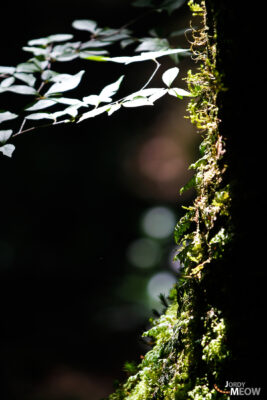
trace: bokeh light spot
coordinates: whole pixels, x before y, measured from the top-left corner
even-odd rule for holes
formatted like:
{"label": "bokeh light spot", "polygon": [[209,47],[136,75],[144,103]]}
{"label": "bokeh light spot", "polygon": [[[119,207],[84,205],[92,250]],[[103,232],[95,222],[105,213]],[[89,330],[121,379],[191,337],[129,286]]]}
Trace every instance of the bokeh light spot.
{"label": "bokeh light spot", "polygon": [[159,262],[161,253],[159,245],[154,241],[150,239],[145,238],[141,238],[133,242],[129,247],[127,253],[127,257],[130,263],[135,266],[141,268],[150,268],[155,266]]}
{"label": "bokeh light spot", "polygon": [[165,207],[154,207],[146,212],[143,218],[142,225],[143,230],[147,235],[157,239],[163,239],[169,237],[173,232],[175,224],[175,217],[173,212],[169,209]]}
{"label": "bokeh light spot", "polygon": [[161,272],[156,274],[149,280],[147,288],[148,293],[151,298],[156,300],[159,296],[161,293],[165,295],[168,295],[169,291],[173,286],[176,282],[175,278],[171,273],[167,272]]}

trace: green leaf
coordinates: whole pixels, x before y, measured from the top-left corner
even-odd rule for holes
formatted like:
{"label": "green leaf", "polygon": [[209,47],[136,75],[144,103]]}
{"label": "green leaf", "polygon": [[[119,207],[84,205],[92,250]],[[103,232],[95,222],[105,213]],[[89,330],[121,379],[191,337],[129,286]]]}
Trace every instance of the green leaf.
{"label": "green leaf", "polygon": [[30,86],[34,86],[36,79],[33,74],[27,73],[15,73],[14,76],[18,79],[26,83]]}
{"label": "green leaf", "polygon": [[0,66],[0,73],[3,74],[8,74],[12,75],[15,71],[16,70],[15,67],[4,66]]}
{"label": "green leaf", "polygon": [[0,130],[0,144],[5,144],[10,137],[11,137],[13,131],[11,130]]}
{"label": "green leaf", "polygon": [[55,93],[60,93],[66,91],[71,90],[77,87],[78,86],[85,71],[83,70],[74,75],[63,74],[59,74],[52,78],[51,81],[56,82],[55,84],[51,86],[49,90],[46,92],[46,96],[47,95]]}
{"label": "green leaf", "polygon": [[100,54],[99,56],[97,55],[92,54],[91,56],[89,52],[89,56],[87,52],[81,52],[79,56],[80,58],[90,60],[99,62],[103,62],[110,61],[109,58],[101,56]]}
{"label": "green leaf", "polygon": [[163,81],[167,87],[170,87],[173,82],[177,76],[179,72],[179,68],[175,67],[169,69],[163,73],[162,78]]}
{"label": "green leaf", "polygon": [[173,96],[175,97],[182,98],[185,96],[186,97],[193,97],[193,95],[189,92],[183,89],[177,88],[172,88],[168,90],[168,93]]}
{"label": "green leaf", "polygon": [[72,23],[72,27],[78,30],[83,30],[88,31],[92,33],[96,33],[97,31],[97,22],[96,22],[92,20],[76,20]]}
{"label": "green leaf", "polygon": [[108,105],[103,106],[98,108],[96,108],[82,115],[78,122],[80,122],[86,119],[94,117],[103,113],[110,109],[110,106]]}
{"label": "green leaf", "polygon": [[50,119],[54,119],[53,120],[55,119],[53,115],[54,114],[44,113],[34,113],[32,114],[31,114],[25,117],[26,119],[31,120]]}
{"label": "green leaf", "polygon": [[180,194],[182,195],[185,191],[190,189],[191,188],[195,187],[196,183],[196,179],[195,176],[193,176],[186,185],[183,186],[180,190]]}
{"label": "green leaf", "polygon": [[19,116],[15,114],[8,111],[3,111],[5,112],[0,112],[0,123],[4,122],[5,121],[14,119],[18,117]]}
{"label": "green leaf", "polygon": [[5,144],[4,146],[0,147],[0,152],[4,153],[2,154],[9,157],[13,156],[12,155],[14,150],[15,150],[15,146],[12,144]]}
{"label": "green leaf", "polygon": [[174,233],[174,238],[176,243],[177,243],[178,245],[179,241],[184,234],[190,227],[192,222],[192,218],[194,214],[194,210],[190,210],[180,219],[175,228]]}
{"label": "green leaf", "polygon": [[1,82],[1,86],[2,88],[6,88],[12,85],[14,82],[15,81],[14,77],[10,77],[5,79]]}
{"label": "green leaf", "polygon": [[5,91],[8,91],[13,92],[18,94],[29,95],[37,95],[38,93],[35,89],[29,86],[23,85],[14,85],[5,89]]}

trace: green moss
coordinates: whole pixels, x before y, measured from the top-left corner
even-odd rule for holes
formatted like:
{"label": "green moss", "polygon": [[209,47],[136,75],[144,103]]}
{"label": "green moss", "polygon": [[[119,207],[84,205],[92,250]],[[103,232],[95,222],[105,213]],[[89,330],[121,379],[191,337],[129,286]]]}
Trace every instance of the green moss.
{"label": "green moss", "polygon": [[223,160],[226,150],[224,138],[220,135],[217,100],[218,93],[223,90],[222,78],[216,69],[216,26],[211,35],[207,26],[205,4],[189,1],[193,13],[202,17],[203,25],[199,30],[192,29],[193,39],[191,45],[193,56],[198,63],[196,72],[188,71],[187,81],[189,89],[194,96],[188,106],[188,118],[195,124],[202,139],[199,150],[200,158],[189,167],[195,170],[195,177],[181,190],[183,191],[193,186],[196,192],[195,200],[191,206],[185,208],[186,212],[177,225],[173,234],[180,250],[176,256],[184,266],[177,285],[170,293],[170,304],[163,315],[158,320],[151,320],[151,328],[143,336],[152,338],[153,348],[145,355],[136,372],[110,396],[108,400],[214,400],[222,396],[214,389],[214,383],[221,381],[225,362],[230,356],[227,344],[227,324],[220,310],[210,304],[206,294],[208,287],[206,278],[209,274],[209,268],[214,268],[216,261],[220,259],[233,236],[229,209],[231,204],[231,188],[225,180],[225,173],[227,166]]}

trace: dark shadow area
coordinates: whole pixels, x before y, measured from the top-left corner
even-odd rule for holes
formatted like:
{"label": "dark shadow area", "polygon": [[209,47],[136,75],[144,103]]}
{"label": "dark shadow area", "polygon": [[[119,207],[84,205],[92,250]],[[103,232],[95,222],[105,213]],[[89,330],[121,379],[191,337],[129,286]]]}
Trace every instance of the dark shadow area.
{"label": "dark shadow area", "polygon": [[[193,193],[179,197],[179,189],[190,177],[187,167],[195,157],[198,140],[188,121],[183,119],[187,101],[179,102],[175,98],[159,101],[155,107],[121,111],[110,117],[101,116],[83,123],[42,129],[15,139],[16,149],[12,159],[0,157],[2,179],[0,248],[1,338],[1,375],[5,383],[1,388],[1,398],[11,400],[27,400],[98,399],[111,391],[114,379],[124,377],[123,364],[126,360],[136,360],[146,349],[140,338],[152,309],[158,302],[149,295],[148,288],[152,278],[163,272],[167,285],[174,279],[178,267],[172,264],[171,257],[174,247],[172,229],[179,216],[178,205],[181,200],[185,205]],[[1,26],[1,65],[16,65],[30,56],[20,49],[28,40],[56,33],[74,33],[70,23],[76,18],[96,19],[103,26],[117,27],[140,14],[140,9],[132,9],[126,1],[97,1],[89,2],[78,0],[75,4],[57,1],[5,4],[3,14],[4,22]],[[79,97],[97,92],[125,72],[125,67],[82,61],[63,63],[58,67],[70,74],[89,67],[89,72],[75,93]],[[138,35],[145,36],[150,28],[163,22],[164,30],[188,27],[189,14],[185,6],[168,20],[168,15],[150,16],[137,24]],[[143,85],[154,67],[148,63],[127,67],[128,81],[122,89],[127,93]],[[170,221],[165,233],[153,238],[144,222],[149,220],[149,211],[158,218],[165,212]],[[16,95],[10,94],[1,105],[1,109],[20,108],[22,104]],[[186,88],[182,78],[191,64],[188,59],[181,62],[180,86]],[[136,261],[136,248],[155,261]],[[172,66],[171,60],[162,61],[162,70]],[[161,85],[160,75],[154,84]],[[179,46],[186,45],[183,37]]]}

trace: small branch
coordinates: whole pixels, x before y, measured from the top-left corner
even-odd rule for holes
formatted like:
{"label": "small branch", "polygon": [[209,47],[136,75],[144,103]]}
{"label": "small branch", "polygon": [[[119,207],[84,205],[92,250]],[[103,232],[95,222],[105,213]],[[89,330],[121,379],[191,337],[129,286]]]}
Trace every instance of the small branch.
{"label": "small branch", "polygon": [[145,89],[152,80],[153,78],[156,74],[158,70],[161,65],[156,59],[154,59],[152,60],[156,63],[156,67],[152,74],[146,83],[141,89],[141,90]]}

